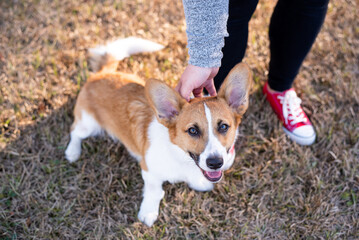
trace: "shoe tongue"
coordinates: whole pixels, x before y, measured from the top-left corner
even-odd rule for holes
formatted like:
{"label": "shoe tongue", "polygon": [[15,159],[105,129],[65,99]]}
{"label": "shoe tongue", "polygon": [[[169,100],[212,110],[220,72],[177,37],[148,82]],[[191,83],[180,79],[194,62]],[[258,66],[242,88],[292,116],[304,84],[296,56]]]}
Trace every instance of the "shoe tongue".
{"label": "shoe tongue", "polygon": [[210,172],[206,171],[206,174],[211,178],[219,178],[221,175],[221,171],[214,171]]}

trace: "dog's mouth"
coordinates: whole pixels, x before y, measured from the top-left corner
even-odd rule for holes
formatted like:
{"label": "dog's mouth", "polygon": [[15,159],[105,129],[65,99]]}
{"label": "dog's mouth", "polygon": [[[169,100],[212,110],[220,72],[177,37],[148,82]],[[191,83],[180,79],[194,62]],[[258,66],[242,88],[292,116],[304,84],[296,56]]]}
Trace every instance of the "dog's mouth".
{"label": "dog's mouth", "polygon": [[199,168],[202,172],[205,177],[210,181],[214,183],[219,182],[221,179],[223,175],[223,171],[222,170],[212,171],[206,171],[202,169],[199,165],[199,155],[189,152],[189,154]]}
{"label": "dog's mouth", "polygon": [[208,180],[212,182],[216,182],[220,181],[223,175],[223,171],[222,170],[214,171],[206,171],[200,168],[203,174]]}

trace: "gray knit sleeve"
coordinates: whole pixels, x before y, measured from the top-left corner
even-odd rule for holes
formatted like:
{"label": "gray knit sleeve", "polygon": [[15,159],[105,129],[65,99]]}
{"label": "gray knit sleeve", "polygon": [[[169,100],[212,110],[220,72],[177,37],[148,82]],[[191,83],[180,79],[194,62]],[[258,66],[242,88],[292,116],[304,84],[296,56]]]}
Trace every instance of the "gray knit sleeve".
{"label": "gray knit sleeve", "polygon": [[221,64],[221,60],[223,55],[221,50],[224,45],[224,37],[228,35],[226,26],[228,17],[228,8],[229,0],[183,0],[184,10],[187,27],[186,31],[188,40],[188,46],[190,59],[189,60],[189,64],[201,67],[219,67]]}

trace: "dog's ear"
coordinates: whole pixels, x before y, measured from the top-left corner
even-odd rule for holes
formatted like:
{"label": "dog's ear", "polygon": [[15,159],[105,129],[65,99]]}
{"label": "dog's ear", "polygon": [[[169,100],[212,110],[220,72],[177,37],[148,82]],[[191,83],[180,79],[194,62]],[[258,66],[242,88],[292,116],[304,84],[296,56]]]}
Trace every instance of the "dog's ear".
{"label": "dog's ear", "polygon": [[252,82],[252,75],[251,71],[248,66],[244,63],[240,63],[233,67],[227,76],[222,85],[218,94],[218,97],[224,98],[225,100],[231,108],[235,115],[236,119],[240,121],[242,116],[248,108],[249,97],[249,93]]}
{"label": "dog's ear", "polygon": [[165,83],[159,80],[154,79],[146,80],[145,89],[146,97],[148,100],[152,109],[153,109],[156,114],[157,119],[163,124],[167,126],[172,123],[173,123],[182,108],[188,102],[180,96],[176,91]]}

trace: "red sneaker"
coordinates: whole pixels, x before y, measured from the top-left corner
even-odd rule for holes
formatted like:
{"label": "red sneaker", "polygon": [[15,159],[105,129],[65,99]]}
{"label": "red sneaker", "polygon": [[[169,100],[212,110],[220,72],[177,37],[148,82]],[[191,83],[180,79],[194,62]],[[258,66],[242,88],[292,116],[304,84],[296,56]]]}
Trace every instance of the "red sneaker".
{"label": "red sneaker", "polygon": [[269,103],[279,119],[283,124],[283,129],[288,136],[294,141],[301,145],[310,145],[314,143],[316,136],[316,134],[312,125],[307,116],[301,107],[301,99],[297,97],[297,96],[293,88],[283,92],[279,93],[273,93],[269,92],[268,87],[268,81],[263,88],[263,94],[266,95],[266,98]]}

